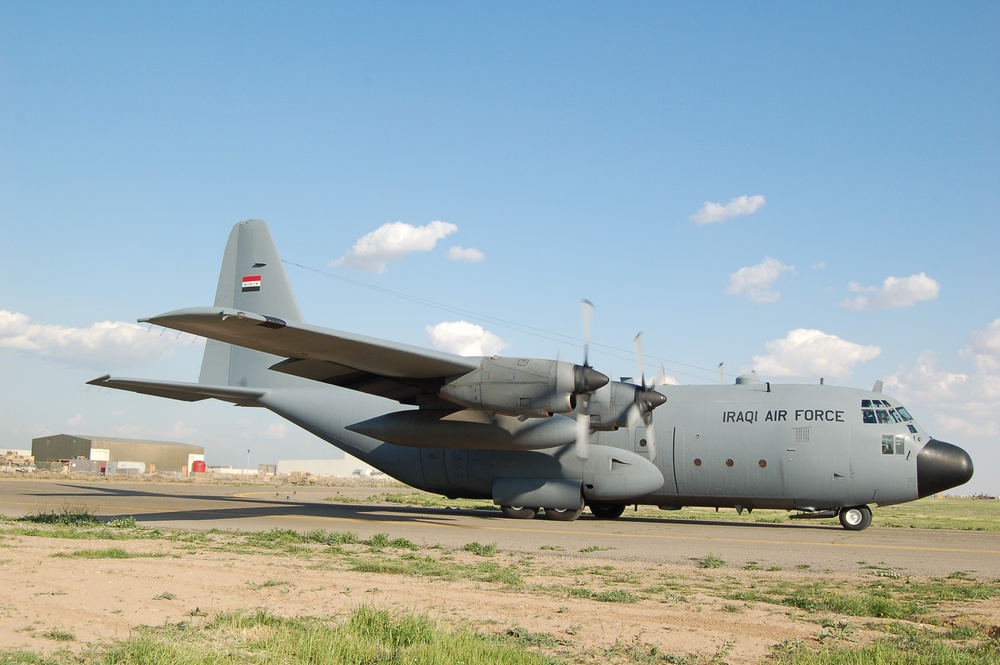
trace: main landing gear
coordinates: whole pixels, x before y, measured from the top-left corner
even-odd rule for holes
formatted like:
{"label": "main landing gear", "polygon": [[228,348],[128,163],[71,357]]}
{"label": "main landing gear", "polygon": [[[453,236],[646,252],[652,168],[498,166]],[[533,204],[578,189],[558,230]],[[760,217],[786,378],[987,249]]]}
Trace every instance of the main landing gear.
{"label": "main landing gear", "polygon": [[[547,519],[558,521],[573,521],[579,518],[583,511],[583,506],[577,509],[570,509],[542,508],[504,505],[501,509],[503,515],[508,518],[519,519],[533,519],[542,509]],[[588,504],[590,509],[595,518],[608,520],[615,519],[621,516],[625,509],[625,504],[607,503]]]}

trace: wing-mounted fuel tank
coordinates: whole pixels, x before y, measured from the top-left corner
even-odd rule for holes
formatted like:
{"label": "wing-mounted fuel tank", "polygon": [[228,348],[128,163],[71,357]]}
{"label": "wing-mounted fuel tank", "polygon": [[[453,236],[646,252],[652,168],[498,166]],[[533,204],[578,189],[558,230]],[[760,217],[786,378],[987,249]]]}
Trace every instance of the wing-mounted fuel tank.
{"label": "wing-mounted fuel tank", "polygon": [[521,358],[506,358],[494,356],[483,359],[478,368],[447,383],[440,390],[441,397],[453,403],[473,409],[526,418],[548,417],[560,413],[568,413],[576,409],[577,395],[592,393],[608,383],[608,377],[586,365],[576,365],[563,361]]}
{"label": "wing-mounted fuel tank", "polygon": [[516,417],[490,413],[481,410],[469,409],[454,411],[439,409],[422,409],[393,412],[369,420],[349,425],[347,429],[381,441],[412,447],[427,448],[498,450],[534,450],[563,446],[575,441],[577,423],[571,418],[531,419],[523,420]]}

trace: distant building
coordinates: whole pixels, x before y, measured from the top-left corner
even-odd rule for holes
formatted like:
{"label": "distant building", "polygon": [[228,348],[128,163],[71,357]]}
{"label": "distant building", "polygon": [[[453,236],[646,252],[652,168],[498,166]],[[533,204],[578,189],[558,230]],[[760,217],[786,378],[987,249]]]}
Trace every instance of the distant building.
{"label": "distant building", "polygon": [[48,462],[64,462],[83,459],[96,462],[139,463],[144,472],[179,473],[186,476],[195,461],[204,461],[204,447],[181,443],[120,438],[60,434],[32,439],[32,451],[36,464]]}
{"label": "distant building", "polygon": [[346,454],[343,459],[286,460],[278,460],[277,472],[280,476],[295,473],[307,473],[316,476],[348,477],[357,476],[365,477],[383,475],[380,471],[356,458]]}

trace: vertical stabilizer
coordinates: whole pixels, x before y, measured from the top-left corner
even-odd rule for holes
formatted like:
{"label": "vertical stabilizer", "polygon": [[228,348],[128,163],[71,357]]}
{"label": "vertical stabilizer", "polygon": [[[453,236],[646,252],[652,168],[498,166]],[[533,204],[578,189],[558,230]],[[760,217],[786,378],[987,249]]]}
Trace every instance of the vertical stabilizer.
{"label": "vertical stabilizer", "polygon": [[[214,306],[232,308],[280,318],[292,322],[302,322],[302,315],[266,223],[260,220],[251,220],[235,224],[226,246]],[[283,358],[207,339],[199,381],[203,384],[251,387],[268,387],[292,383],[294,379],[266,369]]]}

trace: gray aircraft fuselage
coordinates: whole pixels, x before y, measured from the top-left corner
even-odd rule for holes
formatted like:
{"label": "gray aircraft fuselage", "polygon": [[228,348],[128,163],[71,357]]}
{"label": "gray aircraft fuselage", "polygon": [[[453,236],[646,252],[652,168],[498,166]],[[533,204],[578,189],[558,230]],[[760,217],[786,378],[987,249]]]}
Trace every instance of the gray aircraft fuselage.
{"label": "gray aircraft fuselage", "polygon": [[586,503],[597,517],[616,518],[628,503],[666,507],[705,506],[798,511],[799,516],[839,516],[846,529],[862,530],[872,521],[868,504],[889,505],[915,500],[966,483],[973,475],[972,460],[962,448],[933,439],[896,400],[876,391],[821,385],[785,385],[762,382],[753,375],[740,377],[734,385],[644,387],[611,380],[588,365],[529,358],[469,358],[305,324],[266,224],[255,219],[235,225],[227,245],[214,305],[166,313],[143,321],[209,338],[198,384],[101,376],[90,384],[186,401],[214,398],[241,406],[265,407],[408,485],[447,496],[492,499],[510,517],[531,517],[541,508],[552,519],[576,519]]}

